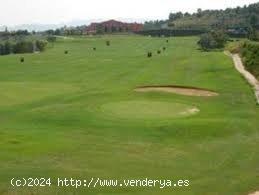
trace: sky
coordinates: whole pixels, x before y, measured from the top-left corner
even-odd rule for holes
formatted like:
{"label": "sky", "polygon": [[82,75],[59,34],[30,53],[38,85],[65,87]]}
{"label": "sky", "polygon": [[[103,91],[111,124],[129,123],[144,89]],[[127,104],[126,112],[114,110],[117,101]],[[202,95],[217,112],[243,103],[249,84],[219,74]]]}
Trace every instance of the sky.
{"label": "sky", "polygon": [[0,26],[6,25],[9,26],[24,24],[52,24],[65,23],[74,20],[83,20],[106,19],[132,19],[138,21],[152,19],[167,19],[170,12],[175,12],[179,11],[186,12],[195,12],[198,8],[205,9],[222,9],[232,7],[247,5],[253,3],[258,2],[259,0],[6,0],[8,1],[1,0],[0,22]]}

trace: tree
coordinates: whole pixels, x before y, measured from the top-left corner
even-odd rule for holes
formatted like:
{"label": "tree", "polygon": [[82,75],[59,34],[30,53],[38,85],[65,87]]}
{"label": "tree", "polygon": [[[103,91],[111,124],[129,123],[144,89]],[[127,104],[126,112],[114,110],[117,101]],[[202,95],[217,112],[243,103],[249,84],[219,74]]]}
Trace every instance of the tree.
{"label": "tree", "polygon": [[56,41],[57,38],[54,36],[48,36],[47,39],[47,41],[52,43]]}
{"label": "tree", "polygon": [[228,36],[222,31],[211,31],[211,32],[201,35],[200,40],[199,39],[198,43],[202,49],[206,51],[211,49],[222,48],[224,47],[228,39]]}
{"label": "tree", "polygon": [[12,46],[10,42],[8,41],[7,40],[4,44],[4,46],[3,55],[7,55],[11,53],[12,53]]}
{"label": "tree", "polygon": [[61,30],[60,29],[56,29],[54,33],[56,35],[61,35]]}
{"label": "tree", "polygon": [[227,42],[229,38],[228,37],[224,32],[225,31],[219,30],[215,31],[211,31],[212,36],[216,42],[217,43],[216,48],[222,48],[224,47],[226,42]]}
{"label": "tree", "polygon": [[19,30],[15,32],[14,31],[14,35],[21,36],[26,36],[31,34],[26,30]]}
{"label": "tree", "polygon": [[184,14],[182,12],[178,12],[176,13],[170,13],[169,16],[169,20],[172,21],[182,18],[183,18]]}
{"label": "tree", "polygon": [[211,34],[207,33],[205,34],[204,34],[200,36],[200,41],[199,39],[198,43],[202,49],[206,51],[208,50],[216,47],[216,43],[214,39]]}
{"label": "tree", "polygon": [[248,35],[247,33],[248,37],[246,37],[250,40],[254,41],[258,41],[259,40],[259,36],[257,31],[256,30],[256,29],[251,26],[248,28]]}
{"label": "tree", "polygon": [[105,26],[104,31],[106,34],[108,32],[108,28],[109,27]]}
{"label": "tree", "polygon": [[34,50],[33,43],[32,41],[21,41],[17,43],[16,43],[13,48],[13,52],[16,53],[33,53]]}
{"label": "tree", "polygon": [[192,15],[190,13],[186,12],[185,14],[184,12],[184,17],[190,17]]}
{"label": "tree", "polygon": [[112,33],[117,31],[116,27],[114,25],[113,27],[112,25],[111,30]]}
{"label": "tree", "polygon": [[47,35],[54,35],[55,31],[51,29],[46,31],[45,31]]}
{"label": "tree", "polygon": [[1,42],[0,45],[0,55],[4,55],[4,46]]}
{"label": "tree", "polygon": [[252,28],[255,28],[258,23],[258,17],[254,12],[250,17],[250,24]]}
{"label": "tree", "polygon": [[0,55],[7,55],[11,53],[12,51],[12,44],[8,41],[7,41],[3,43],[0,43]]}
{"label": "tree", "polygon": [[37,49],[40,51],[44,51],[45,50],[48,43],[47,41],[43,40],[37,40],[35,44],[36,44]]}
{"label": "tree", "polygon": [[200,7],[197,11],[197,16],[198,18],[202,17],[202,9]]}
{"label": "tree", "polygon": [[[190,14],[191,15],[185,14],[183,18],[180,14],[174,13],[170,13],[169,18],[169,23],[175,23],[174,29],[197,29],[211,30],[212,29],[218,30],[219,28],[224,29],[233,29],[237,27],[242,28],[246,28],[251,25],[254,29],[255,28],[259,29],[259,1],[258,3],[252,4],[248,6],[233,8],[228,8],[224,10],[207,10],[197,9],[196,13]],[[240,34],[241,37],[245,35]]]}

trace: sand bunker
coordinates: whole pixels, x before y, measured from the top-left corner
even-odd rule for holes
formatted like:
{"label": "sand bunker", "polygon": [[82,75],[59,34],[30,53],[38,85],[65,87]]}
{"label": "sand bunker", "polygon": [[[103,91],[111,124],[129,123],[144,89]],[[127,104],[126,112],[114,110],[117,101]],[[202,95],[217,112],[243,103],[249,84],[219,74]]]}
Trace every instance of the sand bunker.
{"label": "sand bunker", "polygon": [[255,192],[248,195],[259,195],[259,191]]}
{"label": "sand bunker", "polygon": [[201,96],[206,97],[215,96],[219,95],[216,92],[204,89],[192,87],[179,86],[175,86],[171,85],[172,86],[147,86],[137,87],[135,90],[135,91],[140,92],[163,92],[172,93],[189,96]]}

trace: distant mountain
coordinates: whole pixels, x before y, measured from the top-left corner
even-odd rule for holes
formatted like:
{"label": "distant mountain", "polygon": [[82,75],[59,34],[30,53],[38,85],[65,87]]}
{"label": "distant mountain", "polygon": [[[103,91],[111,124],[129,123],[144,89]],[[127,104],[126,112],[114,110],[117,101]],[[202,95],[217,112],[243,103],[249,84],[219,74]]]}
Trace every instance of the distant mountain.
{"label": "distant mountain", "polygon": [[[65,26],[69,27],[73,27],[85,25],[88,25],[93,22],[99,22],[107,20],[108,19],[94,19],[90,20],[73,20],[69,22],[65,23],[53,24],[26,24],[11,26],[0,26],[0,31],[4,31],[6,27],[11,31],[14,30],[20,30],[37,31],[43,31],[51,29],[55,29],[60,28]],[[142,19],[123,18],[116,18],[116,20],[119,20],[125,22],[143,22],[146,20]]]}
{"label": "distant mountain", "polygon": [[[20,30],[37,31],[44,31],[50,29],[54,29],[62,27],[62,25],[60,24],[21,24],[23,25],[9,26],[7,27],[8,29],[10,31],[16,30]],[[0,30],[4,30],[6,27],[1,27],[0,26]]]}
{"label": "distant mountain", "polygon": [[[37,31],[45,31],[50,29],[54,29],[52,30],[66,26],[74,26],[83,25],[86,23],[80,22],[73,21],[73,22],[66,23],[54,24],[24,24],[20,25],[10,26],[7,27],[9,31],[16,30],[20,30]],[[6,26],[2,26],[1,28],[0,26],[0,31],[1,31],[5,30]]]}

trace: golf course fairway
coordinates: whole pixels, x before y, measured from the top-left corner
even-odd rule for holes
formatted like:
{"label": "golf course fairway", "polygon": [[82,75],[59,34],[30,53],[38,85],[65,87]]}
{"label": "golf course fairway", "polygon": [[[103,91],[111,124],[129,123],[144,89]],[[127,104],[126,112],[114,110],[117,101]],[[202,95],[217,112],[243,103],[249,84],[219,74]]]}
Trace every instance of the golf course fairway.
{"label": "golf course fairway", "polygon": [[[1,56],[0,63],[0,195],[55,195],[89,194],[162,195],[246,195],[259,189],[259,107],[256,103],[253,90],[242,76],[235,70],[232,60],[221,51],[202,52],[197,45],[198,37],[184,37],[156,38],[133,35],[119,35],[115,36],[74,37],[67,39],[59,39],[43,53]],[[157,187],[132,187],[126,186],[114,187],[58,187],[56,182],[58,178],[74,178],[88,181],[92,178],[125,180],[130,179],[151,179],[188,180],[190,184],[186,187],[163,188]],[[218,94],[213,96],[196,96],[156,91],[150,91],[143,93],[133,90],[140,86],[169,86],[169,85],[194,87],[209,90]],[[52,185],[48,187],[13,187],[10,182],[14,178],[51,178]],[[147,52],[152,52],[152,57],[147,58]],[[19,60],[22,55],[25,60],[23,64]],[[111,46],[105,45],[108,39]],[[157,55],[158,48],[163,52]],[[166,47],[164,52],[160,49]]]}

